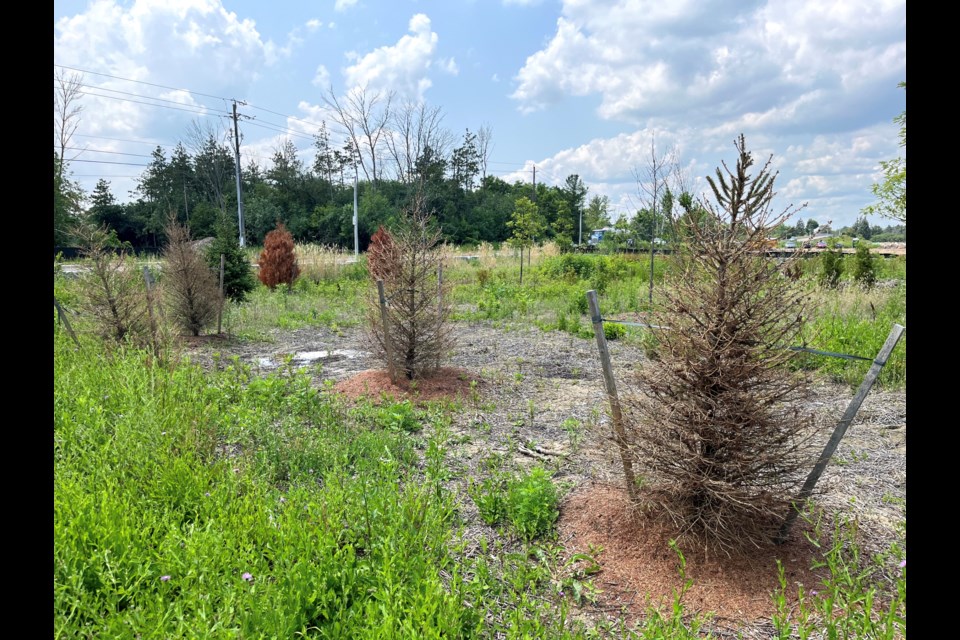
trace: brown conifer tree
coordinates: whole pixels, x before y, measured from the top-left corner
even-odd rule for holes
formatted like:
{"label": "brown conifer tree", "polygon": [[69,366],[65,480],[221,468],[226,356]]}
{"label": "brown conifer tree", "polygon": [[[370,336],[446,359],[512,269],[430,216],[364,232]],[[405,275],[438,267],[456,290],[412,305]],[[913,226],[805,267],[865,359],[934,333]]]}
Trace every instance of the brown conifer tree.
{"label": "brown conifer tree", "polygon": [[277,227],[266,235],[264,242],[264,248],[259,257],[258,279],[271,289],[275,289],[278,284],[286,284],[289,288],[299,275],[299,269],[296,258],[294,241],[291,234],[282,223],[278,223]]}
{"label": "brown conifer tree", "polygon": [[638,498],[651,513],[668,515],[681,540],[685,537],[728,552],[750,545],[770,544],[811,462],[808,446],[813,417],[801,404],[808,388],[805,380],[786,366],[803,325],[807,298],[804,290],[784,274],[789,267],[765,255],[765,237],[796,210],[789,208],[778,215],[770,211],[775,176],[768,160],[755,177],[747,173],[754,163],[742,136],[737,141],[738,158],[735,170],[717,168],[716,179],[707,177],[717,204],[705,202],[702,218],[692,217],[685,223],[687,243],[675,253],[671,279],[660,291],[661,304],[652,321],[659,360],[645,364],[638,376],[637,395],[627,404],[632,424],[629,436],[644,483]]}
{"label": "brown conifer tree", "polygon": [[169,311],[169,317],[183,330],[197,336],[216,319],[220,303],[220,297],[217,278],[209,267],[202,252],[191,240],[188,228],[180,224],[171,216],[165,228],[167,242],[163,254],[164,260],[162,278],[162,285]]}

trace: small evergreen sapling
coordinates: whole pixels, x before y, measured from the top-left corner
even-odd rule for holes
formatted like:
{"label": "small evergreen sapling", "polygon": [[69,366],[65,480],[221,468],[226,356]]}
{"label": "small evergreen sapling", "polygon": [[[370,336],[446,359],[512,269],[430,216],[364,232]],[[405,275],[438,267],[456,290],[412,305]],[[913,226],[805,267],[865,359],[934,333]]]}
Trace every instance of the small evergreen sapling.
{"label": "small evergreen sapling", "polygon": [[865,288],[870,289],[876,284],[877,279],[875,257],[870,251],[866,244],[862,243],[857,247],[854,262],[854,271],[853,276],[855,281]]}
{"label": "small evergreen sapling", "polygon": [[222,221],[218,226],[216,236],[212,244],[208,247],[206,255],[207,264],[219,277],[220,261],[220,256],[224,255],[224,293],[225,297],[236,302],[241,302],[256,288],[256,282],[251,265],[239,243],[237,231],[234,225]]}
{"label": "small evergreen sapling", "polygon": [[[418,195],[410,208],[403,212],[399,221],[391,233],[384,232],[368,262],[372,293],[368,309],[368,331],[378,357],[386,364],[388,356],[387,345],[391,346],[394,367],[408,380],[423,378],[436,371],[452,345],[449,321],[451,306],[450,279],[439,280],[439,276],[449,258],[441,242],[441,232],[433,224],[422,197]],[[389,340],[385,339],[384,327],[375,282],[383,279],[385,294],[389,302],[387,309]]]}

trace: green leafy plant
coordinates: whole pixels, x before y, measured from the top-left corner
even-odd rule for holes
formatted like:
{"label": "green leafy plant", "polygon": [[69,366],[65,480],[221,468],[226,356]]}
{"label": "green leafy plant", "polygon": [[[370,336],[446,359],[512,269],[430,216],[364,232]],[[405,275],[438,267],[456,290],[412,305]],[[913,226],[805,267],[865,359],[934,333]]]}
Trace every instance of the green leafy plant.
{"label": "green leafy plant", "polygon": [[544,468],[536,466],[529,473],[511,481],[507,486],[506,509],[507,517],[514,530],[522,538],[528,540],[544,535],[550,531],[559,514],[559,498],[557,490],[552,482],[548,473]]}
{"label": "green leafy plant", "polygon": [[626,335],[626,328],[621,324],[614,322],[605,322],[603,326],[605,338],[608,340],[616,340],[621,338]]}
{"label": "green leafy plant", "polygon": [[869,558],[863,558],[858,538],[857,520],[841,516],[835,521],[832,533],[825,538],[822,531],[822,519],[806,513],[802,517],[813,524],[813,532],[806,534],[808,541],[822,551],[812,567],[828,573],[817,588],[806,591],[800,588],[796,607],[788,607],[786,595],[787,586],[782,567],[778,564],[780,587],[774,594],[775,613],[773,619],[779,638],[863,638],[895,640],[906,636],[906,590],[905,525],[900,529],[901,539],[893,542],[886,551]]}

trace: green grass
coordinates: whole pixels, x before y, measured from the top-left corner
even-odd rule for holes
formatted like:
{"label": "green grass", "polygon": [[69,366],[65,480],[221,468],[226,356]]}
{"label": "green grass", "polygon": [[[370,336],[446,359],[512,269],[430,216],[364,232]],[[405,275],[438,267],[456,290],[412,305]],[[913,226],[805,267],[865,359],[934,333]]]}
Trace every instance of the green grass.
{"label": "green grass", "polygon": [[416,410],[404,403],[384,408],[365,405],[349,408],[310,386],[308,376],[289,369],[260,379],[236,362],[207,373],[188,363],[162,365],[143,352],[122,348],[103,353],[89,339],[79,351],[59,332],[55,337],[54,464],[54,637],[275,638],[524,637],[525,632],[577,638],[572,622],[559,619],[537,583],[524,583],[514,574],[528,569],[508,564],[490,573],[481,561],[461,558],[455,497],[444,490],[446,441],[444,409]]}
{"label": "green grass", "polygon": [[367,292],[364,281],[346,278],[335,281],[322,280],[317,282],[301,277],[289,291],[282,286],[272,290],[262,285],[257,286],[244,304],[230,303],[225,310],[223,322],[224,331],[243,339],[256,340],[266,340],[273,329],[292,330],[307,327],[324,327],[336,330],[343,327],[356,326],[362,319],[364,296]]}

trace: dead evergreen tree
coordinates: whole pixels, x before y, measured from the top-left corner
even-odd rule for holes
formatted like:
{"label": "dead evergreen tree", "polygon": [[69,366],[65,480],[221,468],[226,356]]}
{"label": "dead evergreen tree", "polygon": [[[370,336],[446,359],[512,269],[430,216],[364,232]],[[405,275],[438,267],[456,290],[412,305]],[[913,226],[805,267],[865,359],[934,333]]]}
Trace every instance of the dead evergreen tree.
{"label": "dead evergreen tree", "polygon": [[[394,366],[399,373],[408,380],[427,377],[438,369],[443,358],[452,346],[449,319],[451,309],[449,280],[444,281],[440,276],[449,256],[442,242],[441,230],[433,225],[422,196],[414,197],[413,205],[403,212],[394,230],[377,243],[376,258],[370,271],[371,281],[383,280],[385,295],[388,299],[387,322]],[[368,330],[377,355],[382,362],[388,364],[387,345],[378,297],[374,287],[368,312]]]}
{"label": "dead evergreen tree", "polygon": [[380,226],[376,232],[371,236],[370,243],[367,250],[367,266],[369,275],[374,282],[381,280],[388,281],[392,275],[390,271],[395,267],[398,260],[395,254],[395,247],[392,237],[384,227]]}
{"label": "dead evergreen tree", "polygon": [[169,317],[179,327],[196,337],[216,320],[220,302],[220,297],[217,278],[207,264],[206,259],[201,250],[191,241],[189,230],[186,226],[179,224],[173,216],[168,219],[165,229],[167,240],[163,253],[163,289],[167,305]]}
{"label": "dead evergreen tree", "polygon": [[145,286],[140,271],[117,240],[115,234],[104,226],[99,227],[84,224],[75,226],[72,233],[79,242],[89,267],[79,275],[79,312],[92,320],[96,331],[102,338],[120,343],[131,341],[140,347],[149,344],[150,327]]}
{"label": "dead evergreen tree", "polygon": [[645,480],[640,495],[641,506],[650,513],[666,515],[683,538],[729,553],[744,546],[769,544],[812,462],[807,444],[812,433],[812,416],[797,403],[806,396],[807,382],[786,367],[804,320],[806,294],[783,274],[790,264],[780,264],[763,253],[765,236],[794,213],[792,207],[777,215],[770,210],[776,174],[771,172],[769,159],[754,178],[747,172],[755,163],[741,135],[736,144],[738,159],[733,172],[724,164],[709,181],[717,205],[703,202],[705,215],[685,220],[687,243],[675,255],[674,281],[663,288],[652,331],[658,344],[659,360],[645,365],[638,375],[637,395],[627,402],[632,449]]}
{"label": "dead evergreen tree", "polygon": [[264,241],[264,247],[259,257],[258,264],[258,279],[272,290],[279,284],[286,284],[288,289],[300,274],[299,268],[296,257],[296,250],[294,240],[291,234],[282,223],[278,223],[275,229],[267,234]]}

